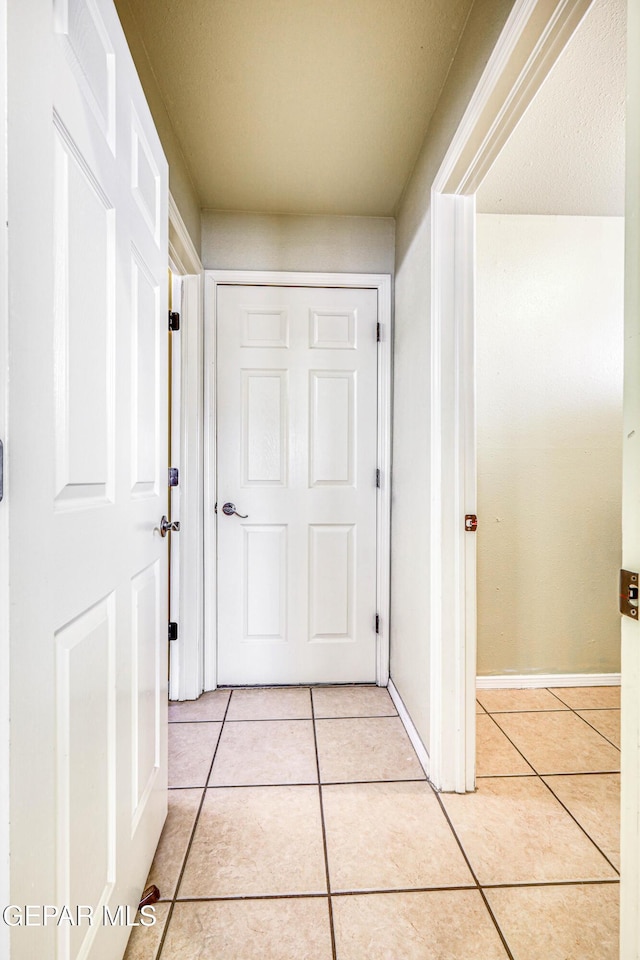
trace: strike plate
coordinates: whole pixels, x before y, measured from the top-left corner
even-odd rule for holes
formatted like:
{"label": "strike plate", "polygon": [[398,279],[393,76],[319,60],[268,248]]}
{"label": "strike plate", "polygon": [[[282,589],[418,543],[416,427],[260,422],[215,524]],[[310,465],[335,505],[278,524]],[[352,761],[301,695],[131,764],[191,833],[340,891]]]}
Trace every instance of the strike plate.
{"label": "strike plate", "polygon": [[620,603],[619,608],[621,614],[637,620],[639,612],[639,575],[640,574],[622,569],[620,572]]}

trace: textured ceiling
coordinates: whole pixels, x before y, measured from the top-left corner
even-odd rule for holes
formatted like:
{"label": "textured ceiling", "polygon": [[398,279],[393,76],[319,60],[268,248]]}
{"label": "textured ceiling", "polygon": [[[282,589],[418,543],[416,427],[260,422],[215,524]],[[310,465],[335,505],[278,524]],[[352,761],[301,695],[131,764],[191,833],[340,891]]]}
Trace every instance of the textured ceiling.
{"label": "textured ceiling", "polygon": [[477,194],[477,210],[489,213],[619,216],[624,215],[624,156],[626,0],[596,0],[547,81],[498,158]]}
{"label": "textured ceiling", "polygon": [[223,210],[392,216],[424,138],[471,5],[471,0],[128,0],[203,207]]}

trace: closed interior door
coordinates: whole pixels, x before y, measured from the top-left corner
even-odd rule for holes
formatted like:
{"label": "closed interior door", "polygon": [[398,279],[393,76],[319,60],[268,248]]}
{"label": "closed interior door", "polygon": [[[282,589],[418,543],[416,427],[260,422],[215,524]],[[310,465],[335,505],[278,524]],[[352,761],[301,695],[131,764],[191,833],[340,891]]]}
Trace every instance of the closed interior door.
{"label": "closed interior door", "polygon": [[[9,195],[16,226],[12,238],[12,285],[16,306],[11,318],[12,511],[11,566],[12,634],[11,903],[48,905],[90,906],[95,921],[13,927],[11,958],[55,957],[59,960],[116,960],[123,954],[129,931],[121,915],[126,906],[134,913],[166,814],[167,544],[157,529],[167,501],[167,167],[112,0],[45,0],[15,6],[13,46],[19,49],[28,104],[15,104],[9,147],[14,163]],[[120,920],[103,922],[106,908]]]}
{"label": "closed interior door", "polygon": [[218,675],[220,684],[373,682],[376,675],[377,290],[220,285],[217,296],[217,409]]}

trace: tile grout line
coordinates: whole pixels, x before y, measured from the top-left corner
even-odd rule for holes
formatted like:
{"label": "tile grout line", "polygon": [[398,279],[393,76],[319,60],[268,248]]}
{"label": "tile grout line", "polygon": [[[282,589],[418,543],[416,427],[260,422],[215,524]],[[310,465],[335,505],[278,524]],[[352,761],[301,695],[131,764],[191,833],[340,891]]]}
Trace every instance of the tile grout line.
{"label": "tile grout line", "polygon": [[[505,736],[508,741],[514,748],[533,772],[533,775],[539,776],[538,772],[531,762],[517,746],[505,731],[494,718],[492,714],[488,714],[499,731]],[[530,776],[530,774],[525,774],[526,776]]]}
{"label": "tile grout line", "polygon": [[328,855],[326,828],[324,812],[322,786],[320,770],[317,737],[314,702],[311,688],[309,688],[309,693],[311,704],[311,712],[313,728],[314,745],[318,780],[318,792],[320,812],[323,847],[325,862],[325,870],[327,890],[327,899],[331,942],[332,960],[337,960],[337,956],[334,923]]}
{"label": "tile grout line", "polygon": [[[552,795],[574,821],[588,839],[592,843],[615,872],[619,878],[621,872],[618,870],[596,842],[560,798],[555,793],[550,785],[546,781],[540,774],[539,778]],[[595,776],[598,774],[586,774],[590,776]]]}
{"label": "tile grout line", "polygon": [[[332,898],[359,896],[371,896],[401,894],[441,892],[472,892],[477,890],[510,889],[522,889],[548,887],[594,886],[603,885],[615,886],[620,884],[620,879],[616,877],[593,880],[577,880],[527,881],[507,883],[489,883],[482,885],[478,883],[471,883],[467,885],[408,887],[344,890],[332,891]],[[327,899],[327,893],[306,893],[234,895],[215,897],[186,897],[177,899],[177,903],[214,903],[306,899]],[[166,903],[170,901],[160,901]]]}
{"label": "tile grout line", "polygon": [[[586,837],[596,848],[606,861],[619,877],[619,872],[614,865],[583,826],[569,809],[555,793],[551,787],[543,778],[545,776],[553,776],[553,774],[541,774],[516,745],[506,732],[500,727],[496,720],[493,720],[507,739],[534,771],[535,775],[576,824]],[[599,773],[588,772],[586,773],[564,774],[567,776],[595,776]]]}
{"label": "tile grout line", "polygon": [[482,887],[468,857],[460,839],[447,812],[439,792],[430,784],[431,788],[435,795],[439,805],[465,861],[478,891],[483,901],[506,952],[508,960],[515,960],[505,937],[499,925]]}
{"label": "tile grout line", "polygon": [[593,730],[615,749],[620,753],[620,749],[617,745],[594,726],[584,717],[579,714],[576,710],[571,710],[578,718],[584,722]]}
{"label": "tile grout line", "polygon": [[221,739],[227,715],[233,694],[232,690],[228,698],[212,758],[202,791],[202,796],[196,814],[180,871],[178,876],[165,923],[161,939],[154,960],[161,960],[161,958],[180,887],[182,881],[200,817],[201,812],[207,793],[207,787]]}
{"label": "tile grout line", "polygon": [[607,737],[598,730],[587,720],[578,713],[579,708],[584,711],[604,709],[610,709],[619,710],[619,707],[597,707],[575,708],[566,703],[556,694],[555,694],[551,688],[547,688],[550,693],[554,696],[562,703],[573,713],[582,720],[597,733],[608,743],[620,752],[620,748]]}

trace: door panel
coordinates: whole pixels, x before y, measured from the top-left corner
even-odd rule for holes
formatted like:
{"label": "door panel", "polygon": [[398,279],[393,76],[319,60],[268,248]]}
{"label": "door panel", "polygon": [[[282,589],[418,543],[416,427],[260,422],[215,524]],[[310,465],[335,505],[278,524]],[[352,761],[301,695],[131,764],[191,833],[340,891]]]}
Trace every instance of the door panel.
{"label": "door panel", "polygon": [[[217,371],[219,683],[228,684],[376,681],[376,608],[377,294],[374,290],[233,286],[218,287]],[[225,502],[235,503],[240,516],[226,516],[221,509]]]}
{"label": "door panel", "polygon": [[[13,94],[9,199],[15,224],[10,271],[15,307],[11,317],[12,501],[12,903],[90,906],[99,922],[77,926],[22,927],[12,930],[12,958],[55,957],[59,960],[115,960],[123,953],[129,931],[126,925],[102,924],[103,908],[136,907],[166,812],[166,544],[157,531],[166,496],[166,367],[167,167],[111,0],[54,0],[29,0],[14,6],[11,47],[21,51],[21,64],[12,66],[13,91],[29,88],[29,110]],[[40,175],[25,160],[37,157]]]}

